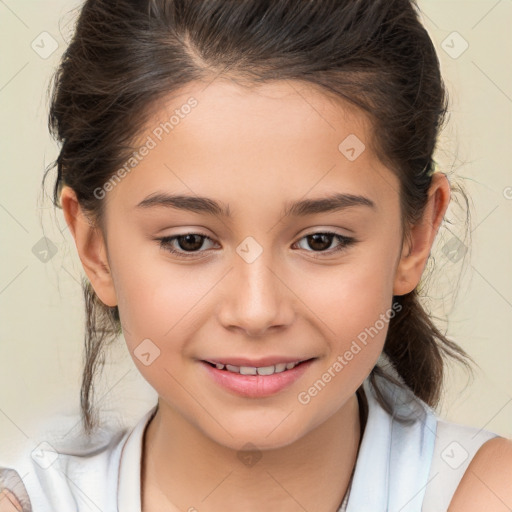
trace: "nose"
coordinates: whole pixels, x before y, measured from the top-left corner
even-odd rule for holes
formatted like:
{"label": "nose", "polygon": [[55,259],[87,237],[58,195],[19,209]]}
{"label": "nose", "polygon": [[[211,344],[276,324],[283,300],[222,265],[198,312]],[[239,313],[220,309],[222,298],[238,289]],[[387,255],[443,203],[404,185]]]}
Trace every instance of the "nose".
{"label": "nose", "polygon": [[263,251],[256,260],[249,262],[235,254],[232,270],[227,275],[224,284],[223,299],[219,305],[218,314],[219,321],[226,329],[243,331],[246,336],[253,337],[260,337],[266,335],[272,329],[283,328],[292,323],[294,317],[293,298],[293,293],[280,274],[280,266],[273,264],[270,251]]}

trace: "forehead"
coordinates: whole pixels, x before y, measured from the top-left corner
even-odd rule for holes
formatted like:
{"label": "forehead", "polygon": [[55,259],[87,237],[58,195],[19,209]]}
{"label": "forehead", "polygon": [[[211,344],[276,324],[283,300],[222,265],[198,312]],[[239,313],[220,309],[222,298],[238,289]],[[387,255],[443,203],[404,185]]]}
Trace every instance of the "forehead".
{"label": "forehead", "polygon": [[[209,84],[192,83],[153,106],[151,118],[142,135],[153,134],[159,141],[171,132],[178,137],[192,141],[195,134],[205,143],[209,142],[222,143],[220,149],[226,149],[229,142],[238,144],[231,148],[233,153],[239,146],[246,152],[258,142],[267,143],[273,140],[281,147],[293,146],[296,152],[313,152],[319,143],[323,146],[332,145],[336,150],[345,130],[349,134],[349,130],[356,132],[368,145],[371,132],[371,124],[366,114],[347,101],[313,84],[298,81],[284,80],[254,85],[242,85],[226,79],[218,79]],[[301,140],[307,141],[307,146],[301,148],[296,145]],[[225,137],[236,134],[236,140],[228,141]],[[192,98],[196,102],[193,108],[187,107]],[[161,126],[171,119],[171,126]]]}
{"label": "forehead", "polygon": [[[133,148],[140,154],[136,165],[112,192],[124,195],[125,203],[135,205],[149,193],[166,190],[182,193],[213,196],[231,206],[230,210],[236,215],[235,201],[248,208],[264,201],[275,201],[299,198],[313,192],[317,195],[334,190],[346,193],[372,195],[379,201],[396,198],[398,187],[397,179],[374,155],[370,143],[371,123],[365,114],[346,102],[306,83],[295,81],[280,81],[248,87],[223,79],[209,83],[192,83],[153,106],[149,120]],[[146,145],[150,150],[138,151]]]}

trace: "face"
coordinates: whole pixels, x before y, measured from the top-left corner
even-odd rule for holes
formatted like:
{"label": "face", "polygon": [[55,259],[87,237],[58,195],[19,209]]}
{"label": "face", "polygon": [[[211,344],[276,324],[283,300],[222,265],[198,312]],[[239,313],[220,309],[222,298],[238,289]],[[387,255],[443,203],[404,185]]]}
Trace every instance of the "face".
{"label": "face", "polygon": [[[139,163],[119,180],[107,187],[105,224],[108,261],[127,346],[139,371],[159,394],[160,406],[224,446],[237,448],[248,442],[264,448],[281,447],[301,438],[339,412],[368,375],[382,351],[390,318],[399,313],[392,309],[396,268],[402,251],[398,178],[378,161],[370,145],[370,126],[365,115],[299,82],[278,82],[248,89],[227,81],[215,81],[205,89],[203,84],[190,85],[155,112],[140,139]],[[191,199],[149,201],[157,195],[186,196]],[[230,370],[215,368],[209,363],[230,364]],[[294,368],[281,371],[286,363],[303,362]],[[247,376],[235,373],[238,366]]]}

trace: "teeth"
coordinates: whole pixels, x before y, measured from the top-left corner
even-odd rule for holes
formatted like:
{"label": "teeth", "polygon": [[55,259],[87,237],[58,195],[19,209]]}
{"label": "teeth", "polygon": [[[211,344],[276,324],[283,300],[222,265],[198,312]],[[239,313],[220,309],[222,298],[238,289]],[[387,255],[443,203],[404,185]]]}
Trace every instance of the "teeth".
{"label": "teeth", "polygon": [[275,373],[275,366],[269,366],[265,367],[261,367],[257,368],[257,373],[260,375],[271,375]]}
{"label": "teeth", "polygon": [[247,375],[256,375],[259,370],[254,367],[240,367],[239,372],[240,374]]}
{"label": "teeth", "polygon": [[219,363],[213,363],[217,369],[222,370],[226,370],[234,373],[238,373],[244,375],[259,375],[266,376],[271,375],[275,373],[280,373],[292,369],[300,363],[296,362],[294,363],[280,363],[276,365],[269,366],[263,367],[246,367],[244,366],[240,367],[232,365],[226,365]]}

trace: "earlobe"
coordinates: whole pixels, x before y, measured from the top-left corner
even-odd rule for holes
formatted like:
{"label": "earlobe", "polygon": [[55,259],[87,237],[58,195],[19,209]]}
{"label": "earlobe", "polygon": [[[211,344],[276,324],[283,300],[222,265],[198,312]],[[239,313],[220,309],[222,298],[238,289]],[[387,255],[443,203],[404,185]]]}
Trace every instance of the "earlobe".
{"label": "earlobe", "polygon": [[106,244],[101,229],[93,223],[80,206],[75,193],[70,187],[64,186],[61,192],[60,201],[66,222],[74,239],[80,260],[95,292],[103,303],[112,307],[118,305],[113,281],[107,256]]}
{"label": "earlobe", "polygon": [[436,172],[432,177],[428,198],[422,218],[411,228],[409,237],[404,242],[400,259],[396,270],[393,295],[404,295],[415,289],[420,280],[426,264],[438,230],[448,206],[450,199],[450,185],[445,174]]}

